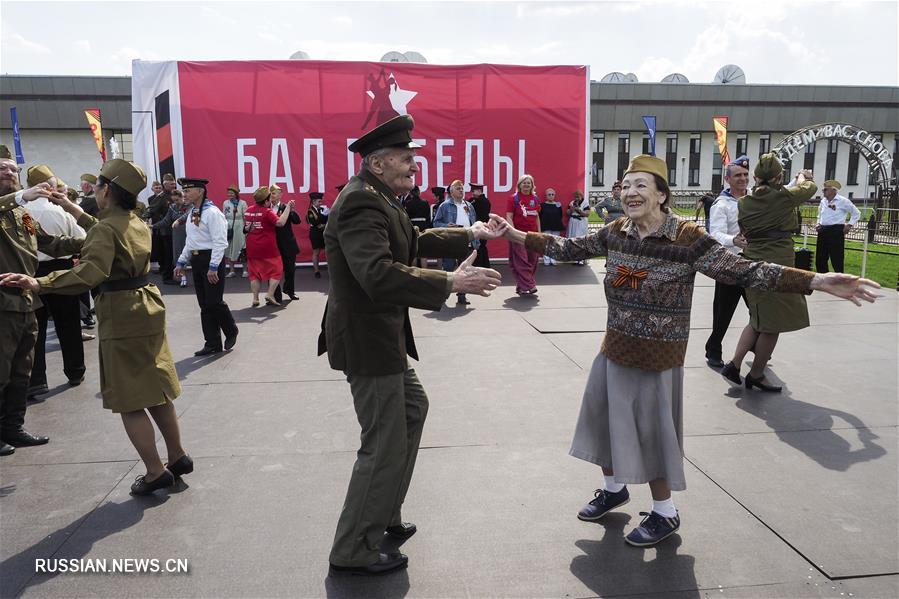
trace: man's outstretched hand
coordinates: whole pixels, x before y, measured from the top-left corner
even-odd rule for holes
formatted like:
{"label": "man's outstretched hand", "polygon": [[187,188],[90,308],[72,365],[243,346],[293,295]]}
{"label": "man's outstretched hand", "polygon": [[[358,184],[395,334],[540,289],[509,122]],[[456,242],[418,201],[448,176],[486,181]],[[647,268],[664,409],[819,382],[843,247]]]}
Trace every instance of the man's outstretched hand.
{"label": "man's outstretched hand", "polygon": [[465,261],[463,261],[453,274],[453,285],[452,292],[457,293],[468,293],[480,295],[486,297],[501,283],[501,277],[500,273],[492,269],[472,266],[473,262],[477,256],[477,252],[472,252]]}
{"label": "man's outstretched hand", "polygon": [[491,219],[486,224],[478,220],[471,228],[474,239],[485,240],[490,240],[500,238],[505,234],[505,230],[508,225],[504,220],[500,219],[503,222],[498,222],[492,217],[496,215],[491,215]]}

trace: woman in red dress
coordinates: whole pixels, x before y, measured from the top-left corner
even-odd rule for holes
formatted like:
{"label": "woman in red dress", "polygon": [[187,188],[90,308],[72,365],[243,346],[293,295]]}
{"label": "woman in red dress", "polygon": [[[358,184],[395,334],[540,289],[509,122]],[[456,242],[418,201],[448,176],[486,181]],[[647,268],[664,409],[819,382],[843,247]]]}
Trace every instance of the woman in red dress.
{"label": "woman in red dress", "polygon": [[290,202],[279,218],[271,209],[271,193],[268,185],[257,189],[253,194],[255,205],[247,210],[244,215],[244,228],[246,235],[246,252],[250,284],[253,295],[252,307],[260,306],[259,295],[262,280],[268,281],[268,288],[265,300],[266,305],[281,305],[274,299],[273,294],[283,274],[282,259],[276,243],[276,227],[284,227],[292,211],[294,200]]}

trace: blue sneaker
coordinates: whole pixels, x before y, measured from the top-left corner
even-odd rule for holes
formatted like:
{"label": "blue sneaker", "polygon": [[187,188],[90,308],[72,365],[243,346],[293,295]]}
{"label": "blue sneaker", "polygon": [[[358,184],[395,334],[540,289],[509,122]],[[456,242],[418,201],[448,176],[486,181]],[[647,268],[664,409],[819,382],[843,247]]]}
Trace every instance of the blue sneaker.
{"label": "blue sneaker", "polygon": [[626,504],[629,502],[629,493],[626,486],[622,490],[616,493],[611,493],[603,489],[596,489],[594,498],[578,512],[578,519],[585,521],[597,521],[610,511]]}
{"label": "blue sneaker", "polygon": [[679,529],[680,523],[679,514],[672,518],[665,517],[653,511],[652,513],[640,512],[640,516],[646,516],[641,522],[641,524],[629,533],[625,539],[628,544],[637,547],[648,547],[656,544],[673,534]]}

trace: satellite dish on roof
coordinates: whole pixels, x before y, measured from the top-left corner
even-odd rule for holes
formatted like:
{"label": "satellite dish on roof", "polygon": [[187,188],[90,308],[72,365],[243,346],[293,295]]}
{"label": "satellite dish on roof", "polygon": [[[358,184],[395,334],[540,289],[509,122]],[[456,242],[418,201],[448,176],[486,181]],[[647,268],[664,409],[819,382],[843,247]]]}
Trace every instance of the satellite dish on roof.
{"label": "satellite dish on roof", "polygon": [[409,62],[407,56],[402,53],[395,51],[390,51],[385,54],[381,57],[380,62],[387,62],[402,63]]}
{"label": "satellite dish on roof", "polygon": [[612,72],[607,74],[601,78],[600,83],[623,83],[628,82],[627,76],[620,72]]}
{"label": "satellite dish on roof", "polygon": [[304,51],[300,50],[293,53],[289,58],[292,60],[307,60],[311,57]]}
{"label": "satellite dish on roof", "polygon": [[680,73],[673,73],[664,77],[661,81],[663,83],[690,83],[687,77]]}
{"label": "satellite dish on roof", "polygon": [[415,51],[408,51],[403,54],[407,58],[408,62],[419,63],[428,63],[427,59],[421,54]]}
{"label": "satellite dish on roof", "polygon": [[741,67],[732,64],[728,64],[719,69],[714,78],[713,82],[719,84],[746,84],[746,79],[745,74]]}
{"label": "satellite dish on roof", "polygon": [[630,82],[635,83],[639,81],[637,77],[634,73],[628,73],[625,75],[627,82]]}

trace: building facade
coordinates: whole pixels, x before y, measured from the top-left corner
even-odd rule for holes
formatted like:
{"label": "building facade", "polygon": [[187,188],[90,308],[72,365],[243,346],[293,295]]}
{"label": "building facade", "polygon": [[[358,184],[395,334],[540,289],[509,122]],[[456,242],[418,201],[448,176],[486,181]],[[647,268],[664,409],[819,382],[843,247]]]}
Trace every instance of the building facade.
{"label": "building facade", "polygon": [[[632,157],[649,151],[649,139],[641,119],[645,114],[657,117],[656,155],[668,162],[670,183],[676,195],[696,195],[722,188],[722,164],[712,126],[713,116],[728,116],[728,151],[733,158],[746,154],[753,162],[795,130],[818,123],[850,123],[873,133],[891,154],[899,156],[899,87],[814,86],[666,83],[592,83],[590,103],[590,146],[588,156],[588,188],[594,195],[609,191]],[[0,77],[0,138],[10,146],[12,137],[9,107],[16,106],[27,164],[49,163],[66,182],[75,183],[82,172],[99,170],[100,158],[83,113],[86,108],[100,108],[108,157],[112,157],[110,140],[114,138],[121,158],[131,158],[131,82],[129,77],[6,76]],[[843,195],[855,198],[874,197],[875,187],[866,162],[850,144],[832,140],[821,140],[806,147],[800,157],[796,155],[786,169],[812,168],[817,180],[836,179],[843,183]]]}
{"label": "building facade", "polygon": [[[891,154],[899,156],[899,87],[802,86],[665,83],[594,83],[591,87],[590,189],[594,192],[607,192],[623,172],[632,157],[649,151],[649,139],[641,117],[648,114],[657,118],[656,155],[667,162],[672,190],[677,194],[720,190],[723,182],[721,158],[713,130],[712,120],[716,115],[729,117],[727,145],[730,157],[748,156],[753,163],[792,132],[807,126],[822,123],[849,123],[873,133]],[[784,169],[793,172],[801,168],[813,169],[816,180],[837,179],[843,184],[842,195],[854,198],[875,197],[875,181],[869,172],[867,163],[852,145],[836,140],[821,140],[805,147],[801,157],[796,155]]]}

